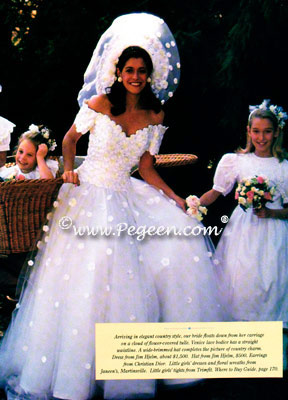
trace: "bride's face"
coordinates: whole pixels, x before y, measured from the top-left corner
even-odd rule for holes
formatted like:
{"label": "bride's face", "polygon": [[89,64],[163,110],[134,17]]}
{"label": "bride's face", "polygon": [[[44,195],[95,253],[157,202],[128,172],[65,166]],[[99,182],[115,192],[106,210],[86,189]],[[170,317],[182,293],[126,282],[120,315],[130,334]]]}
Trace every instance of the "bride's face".
{"label": "bride's face", "polygon": [[147,68],[145,63],[142,58],[129,58],[125,64],[121,72],[118,70],[118,76],[121,76],[123,84],[126,89],[129,93],[136,94],[140,94],[146,85],[148,76]]}

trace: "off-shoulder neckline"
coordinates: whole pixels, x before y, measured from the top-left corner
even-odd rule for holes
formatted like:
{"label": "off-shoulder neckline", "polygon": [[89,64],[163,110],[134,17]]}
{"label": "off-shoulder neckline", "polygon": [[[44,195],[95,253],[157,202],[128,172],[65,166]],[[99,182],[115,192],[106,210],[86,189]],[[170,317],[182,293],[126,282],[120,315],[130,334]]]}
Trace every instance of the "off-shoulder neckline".
{"label": "off-shoulder neckline", "polygon": [[133,133],[129,135],[125,132],[122,126],[112,119],[111,118],[108,114],[105,114],[101,112],[99,112],[89,107],[87,103],[84,103],[82,107],[85,105],[87,108],[87,109],[92,111],[96,114],[98,114],[104,117],[105,117],[114,124],[114,126],[119,128],[120,129],[122,134],[128,139],[132,137],[132,136],[136,136],[137,134],[141,132],[146,131],[150,128],[158,127],[162,127],[166,129],[169,128],[162,124],[149,124],[146,126],[140,129],[138,129]]}

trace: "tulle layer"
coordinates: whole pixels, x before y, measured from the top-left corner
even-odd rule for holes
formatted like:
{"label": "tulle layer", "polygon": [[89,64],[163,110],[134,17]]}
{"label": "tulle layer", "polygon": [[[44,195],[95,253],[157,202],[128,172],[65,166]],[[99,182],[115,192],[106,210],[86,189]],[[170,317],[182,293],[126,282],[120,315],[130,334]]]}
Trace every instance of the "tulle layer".
{"label": "tulle layer", "polygon": [[271,321],[278,320],[283,321],[287,328],[288,316],[288,250],[287,246],[288,240],[288,221],[270,218],[261,219],[254,215],[251,209],[245,212],[237,206],[230,219],[229,224],[224,231],[216,251],[216,256],[220,260],[222,267],[217,270],[224,291],[229,313],[234,320],[264,320]]}
{"label": "tulle layer", "polygon": [[[83,183],[78,187],[68,184],[63,184],[48,223],[44,227],[37,257],[28,261],[28,279],[9,328],[2,343],[0,367],[1,386],[7,386],[10,398],[41,400],[55,398],[78,400],[90,399],[98,393],[109,399],[154,397],[156,381],[146,380],[95,381],[94,326],[96,322],[150,322],[221,321],[224,317],[217,290],[216,272],[217,266],[207,241],[200,235],[179,235],[174,232],[190,232],[199,223],[187,215],[160,192],[147,184],[132,178],[130,191],[114,191]],[[159,227],[172,228],[172,235],[164,234]],[[146,233],[150,226],[150,234]]]}

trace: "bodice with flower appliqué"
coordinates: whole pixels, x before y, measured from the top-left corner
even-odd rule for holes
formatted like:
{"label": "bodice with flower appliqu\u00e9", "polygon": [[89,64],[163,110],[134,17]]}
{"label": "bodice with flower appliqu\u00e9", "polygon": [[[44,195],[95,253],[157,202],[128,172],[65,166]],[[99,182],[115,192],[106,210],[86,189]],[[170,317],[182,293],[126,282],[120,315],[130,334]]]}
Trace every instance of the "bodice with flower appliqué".
{"label": "bodice with flower appliqu\u00e9", "polygon": [[158,153],[163,136],[167,128],[161,124],[157,125],[150,125],[138,130],[133,135],[127,136],[121,126],[111,119],[108,115],[97,112],[89,108],[87,104],[84,104],[77,115],[75,120],[75,124],[77,131],[83,134],[90,130],[88,150],[86,159],[77,171],[81,182],[86,182],[107,188],[111,188],[115,190],[127,190],[130,185],[130,172],[133,166],[137,165],[141,156],[145,151],[149,151],[153,155]]}

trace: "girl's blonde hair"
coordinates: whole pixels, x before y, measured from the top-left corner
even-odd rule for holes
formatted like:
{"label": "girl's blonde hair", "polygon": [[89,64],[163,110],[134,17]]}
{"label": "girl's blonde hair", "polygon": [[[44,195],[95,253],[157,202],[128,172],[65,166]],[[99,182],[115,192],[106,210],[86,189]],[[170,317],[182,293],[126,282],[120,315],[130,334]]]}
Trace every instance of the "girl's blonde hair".
{"label": "girl's blonde hair", "polygon": [[[267,119],[271,121],[275,133],[278,129],[278,136],[274,138],[274,140],[271,151],[273,156],[279,159],[280,162],[288,158],[288,153],[283,147],[283,129],[279,125],[278,119],[274,113],[269,110],[255,109],[249,116],[248,121],[248,125],[251,130],[253,120],[256,118]],[[249,153],[254,151],[254,147],[251,138],[247,131],[246,146],[247,147],[243,148],[239,147],[236,151],[236,153],[240,153],[244,154]]]}
{"label": "girl's blonde hair", "polygon": [[[33,131],[29,131],[29,130],[20,135],[19,139],[14,151],[16,155],[16,153],[21,142],[25,140],[28,140],[33,143],[36,148],[36,152],[37,150],[39,145],[42,144],[46,144],[48,148],[48,151],[46,157],[45,155],[45,159],[50,155],[50,151],[51,146],[49,143],[47,138],[45,138],[41,132],[41,127],[42,129],[43,125],[39,125],[41,126],[38,126],[39,130],[38,132]],[[47,128],[45,128],[45,132],[49,133],[48,134],[48,138],[49,138],[51,134],[51,130]]]}

